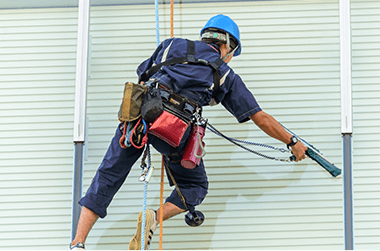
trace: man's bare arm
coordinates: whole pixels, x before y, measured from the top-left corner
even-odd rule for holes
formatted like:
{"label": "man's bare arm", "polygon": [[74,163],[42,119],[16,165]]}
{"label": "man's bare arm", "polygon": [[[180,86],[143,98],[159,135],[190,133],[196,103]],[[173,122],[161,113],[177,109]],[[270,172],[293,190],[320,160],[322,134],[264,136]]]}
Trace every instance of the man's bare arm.
{"label": "man's bare arm", "polygon": [[[260,111],[250,116],[250,119],[262,130],[268,135],[286,144],[290,143],[292,135],[283,128],[281,124],[270,115],[262,111]],[[296,162],[301,161],[299,160],[305,159],[305,152],[307,148],[303,143],[299,141],[295,145],[290,148],[292,148],[292,152],[296,158]]]}

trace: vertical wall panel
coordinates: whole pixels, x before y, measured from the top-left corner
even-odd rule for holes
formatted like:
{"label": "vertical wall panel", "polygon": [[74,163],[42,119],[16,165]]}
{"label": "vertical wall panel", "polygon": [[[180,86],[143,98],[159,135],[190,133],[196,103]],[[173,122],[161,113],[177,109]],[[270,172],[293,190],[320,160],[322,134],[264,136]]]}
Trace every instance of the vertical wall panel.
{"label": "vertical wall panel", "polygon": [[[339,56],[339,20],[338,1],[309,1],[302,2],[282,1],[223,2],[217,6],[213,3],[175,4],[174,35],[198,40],[200,29],[211,16],[221,12],[230,16],[239,24],[243,48],[242,55],[232,60],[231,65],[242,78],[258,100],[262,108],[305,139],[316,146],[339,167],[341,163]],[[208,131],[206,137],[207,153],[205,160],[210,182],[209,195],[198,209],[205,213],[206,221],[200,228],[192,228],[185,225],[182,214],[164,223],[164,249],[343,249],[342,182],[340,177],[335,179],[310,159],[296,164],[284,164],[260,158],[236,147]],[[135,6],[92,7],[91,12],[91,27],[92,45],[91,70],[88,93],[88,113],[90,122],[88,159],[85,164],[85,191],[88,186],[106,150],[117,125],[117,112],[120,105],[124,81],[136,81],[135,70],[138,64],[152,53],[156,46],[154,4]],[[91,249],[126,249],[135,231],[138,212],[142,209],[143,184],[137,182],[140,172],[139,161],[109,208],[109,216],[97,223],[88,239],[87,247]],[[232,137],[284,147],[284,145],[268,137],[251,122],[240,124],[221,106],[206,109],[204,114],[217,128]],[[153,158],[156,169],[149,187],[148,198],[149,207],[157,208],[159,201],[159,157],[156,153]],[[160,5],[160,30],[161,40],[170,37],[170,5]],[[158,231],[153,239],[152,249],[158,249]],[[165,196],[171,193],[166,184]],[[282,155],[262,150],[266,154]]]}
{"label": "vertical wall panel", "polygon": [[0,10],[0,152],[0,249],[8,250],[13,249],[66,249],[70,240],[73,155],[73,129],[76,39],[77,25],[77,9],[60,9],[28,9]]}
{"label": "vertical wall panel", "polygon": [[[341,166],[339,59],[339,22],[337,1],[305,1],[301,3],[292,1],[251,2],[235,10],[235,4],[223,12],[231,15],[241,28],[243,49],[241,57],[232,60],[231,65],[241,76],[254,94],[262,108],[290,129],[322,150],[337,166]],[[214,249],[232,249],[237,247],[244,249],[340,249],[343,243],[341,178],[334,179],[316,164],[309,160],[295,164],[287,164],[269,161],[240,150],[221,139],[209,134],[207,161],[211,184],[210,194],[204,203],[211,203],[222,211],[209,213],[215,220],[215,232],[210,246]],[[265,135],[252,123],[237,125],[235,120],[220,106],[209,110],[210,121],[223,131],[240,139],[271,144],[283,147],[283,145]],[[280,156],[275,153],[263,152]]]}
{"label": "vertical wall panel", "polygon": [[[85,192],[103,157],[118,124],[117,114],[121,101],[125,82],[129,81],[136,82],[137,78],[135,71],[138,64],[145,58],[149,57],[156,47],[154,5],[132,5],[112,7],[91,7],[90,34],[92,38],[89,81],[88,86],[88,106],[87,113],[89,120],[89,141],[88,159],[85,163],[84,174],[84,190]],[[141,172],[139,160],[132,170],[127,180],[111,204],[106,218],[98,221],[88,239],[86,244],[89,249],[127,249],[130,240],[136,230],[137,215],[142,208],[143,184],[138,181]],[[155,173],[149,186],[148,200],[150,205],[154,204],[157,208],[159,195],[159,168]],[[153,159],[155,160],[155,167],[160,168],[159,157],[156,153]]]}
{"label": "vertical wall panel", "polygon": [[380,53],[380,3],[377,1],[361,1],[351,0],[351,7],[352,37],[352,78],[353,100],[353,150],[354,154],[353,159],[353,163],[354,227],[354,233],[355,249],[369,249],[376,250],[380,249],[380,188],[379,184],[380,178],[380,172],[379,167],[380,159],[379,155],[380,151]]}

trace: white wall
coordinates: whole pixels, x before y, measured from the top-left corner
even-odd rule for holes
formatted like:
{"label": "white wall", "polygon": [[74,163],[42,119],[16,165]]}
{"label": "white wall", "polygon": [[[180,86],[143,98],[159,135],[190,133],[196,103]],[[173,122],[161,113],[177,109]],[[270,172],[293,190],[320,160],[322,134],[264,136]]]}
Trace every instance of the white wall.
{"label": "white wall", "polygon": [[353,180],[355,249],[380,249],[380,172],[379,168],[380,158],[380,68],[380,3],[377,1],[363,1],[351,0],[352,48],[352,76],[353,106]]}
{"label": "white wall", "polygon": [[[0,249],[66,249],[70,238],[72,196],[74,92],[77,25],[77,8],[52,8],[48,9],[28,9],[0,10],[0,202]],[[175,4],[174,35],[198,40],[199,30],[211,16],[220,12],[230,16],[240,25],[243,54],[232,61],[231,66],[240,74],[263,108],[290,129],[318,148],[339,167],[342,167],[342,141],[340,132],[339,25],[338,1],[261,1],[221,3],[216,7],[214,3]],[[208,131],[206,136],[207,152],[205,159],[210,182],[209,195],[198,209],[205,213],[206,221],[201,227],[191,228],[184,223],[183,214],[164,223],[163,249],[344,249],[343,198],[342,177],[333,178],[319,166],[310,160],[295,164],[286,164],[263,159],[238,148]],[[135,69],[137,65],[152,53],[156,46],[154,4],[99,7],[91,7],[91,32],[92,40],[88,93],[89,141],[85,169],[84,190],[85,192],[106,150],[117,125],[117,113],[121,100],[124,81],[136,81]],[[354,157],[354,225],[355,249],[380,249],[380,221],[378,208],[380,201],[379,173],[378,169],[380,104],[379,75],[379,3],[375,1],[352,1],[352,58],[354,129],[353,143]],[[139,183],[140,168],[138,162],[126,182],[109,208],[107,217],[96,224],[86,243],[88,249],[126,249],[129,241],[135,232],[137,215],[142,208],[143,184]],[[206,109],[204,114],[214,126],[228,135],[236,138],[284,147],[266,135],[251,123],[240,124],[221,106]],[[149,186],[148,201],[150,207],[158,208],[159,198],[160,158],[156,153],[153,157],[156,170]],[[170,5],[160,5],[160,40],[170,37]],[[158,249],[158,231],[153,240],[152,249]],[[165,183],[165,196],[172,190]],[[267,154],[284,155],[263,150]]]}
{"label": "white wall", "polygon": [[77,20],[77,9],[56,9],[0,10],[0,141],[0,249],[60,249],[67,246],[70,238],[72,194],[73,148],[73,129],[76,44]]}
{"label": "white wall", "polygon": [[[243,48],[243,54],[232,61],[231,65],[241,76],[257,98],[263,109],[274,116],[285,125],[322,150],[337,166],[341,166],[340,106],[339,55],[339,18],[338,1],[331,2],[309,1],[302,4],[295,4],[291,1],[275,1],[271,2],[245,2],[223,3],[217,7],[213,4],[204,3],[176,5],[175,14],[174,35],[198,40],[200,29],[210,17],[218,13],[224,13],[232,17],[240,26]],[[198,209],[205,213],[207,219],[200,228],[190,228],[184,223],[183,214],[164,223],[164,249],[343,249],[342,182],[341,177],[335,179],[310,159],[298,164],[287,164],[270,161],[253,155],[208,132],[206,137],[207,153],[205,160],[210,182],[209,195]],[[89,158],[85,165],[85,185],[89,184],[104,154],[117,125],[117,114],[125,81],[136,81],[135,70],[138,64],[152,53],[156,45],[154,6],[92,7],[91,14],[92,55],[88,99],[88,113],[90,121],[89,138]],[[137,216],[142,207],[143,184],[138,182],[140,170],[138,162],[108,210],[109,216],[97,223],[87,243],[89,248],[108,249],[110,244],[117,249],[127,248],[128,242],[135,232]],[[206,109],[204,116],[216,127],[230,136],[246,140],[284,146],[267,136],[251,123],[240,124],[221,106]],[[156,155],[154,165],[157,169],[149,186],[148,201],[151,207],[158,208],[159,194],[160,157]],[[170,37],[170,6],[160,6],[160,30],[161,40]],[[158,249],[158,234],[152,243],[152,249]],[[172,191],[166,186],[165,195]],[[261,150],[269,155],[274,153]]]}

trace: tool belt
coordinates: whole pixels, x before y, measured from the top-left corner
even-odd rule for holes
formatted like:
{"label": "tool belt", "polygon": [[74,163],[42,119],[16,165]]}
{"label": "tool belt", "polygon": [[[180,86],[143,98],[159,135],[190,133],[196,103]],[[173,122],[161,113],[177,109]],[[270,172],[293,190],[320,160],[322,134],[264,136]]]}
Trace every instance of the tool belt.
{"label": "tool belt", "polygon": [[119,121],[123,122],[122,131],[123,135],[120,141],[121,147],[125,148],[131,145],[137,148],[143,147],[147,140],[147,133],[154,135],[163,140],[174,147],[178,147],[186,131],[194,120],[194,115],[201,113],[201,107],[191,100],[173,92],[173,91],[160,84],[154,78],[141,85],[128,82],[125,85],[123,100],[118,113]]}
{"label": "tool belt", "polygon": [[150,126],[148,132],[149,133],[156,136],[169,144],[174,147],[178,147],[185,133],[194,120],[194,114],[200,112],[200,107],[194,102],[177,94],[165,87],[159,84],[158,88],[159,88],[163,105],[163,111],[154,121]]}

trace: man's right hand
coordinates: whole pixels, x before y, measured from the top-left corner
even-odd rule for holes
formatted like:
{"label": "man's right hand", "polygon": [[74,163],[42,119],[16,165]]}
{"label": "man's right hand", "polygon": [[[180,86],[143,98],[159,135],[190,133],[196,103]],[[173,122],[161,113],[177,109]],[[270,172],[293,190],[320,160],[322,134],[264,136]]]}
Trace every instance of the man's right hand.
{"label": "man's right hand", "polygon": [[296,157],[295,162],[297,162],[302,160],[306,158],[305,153],[307,149],[307,148],[302,142],[298,141],[295,145],[291,147],[293,155]]}

